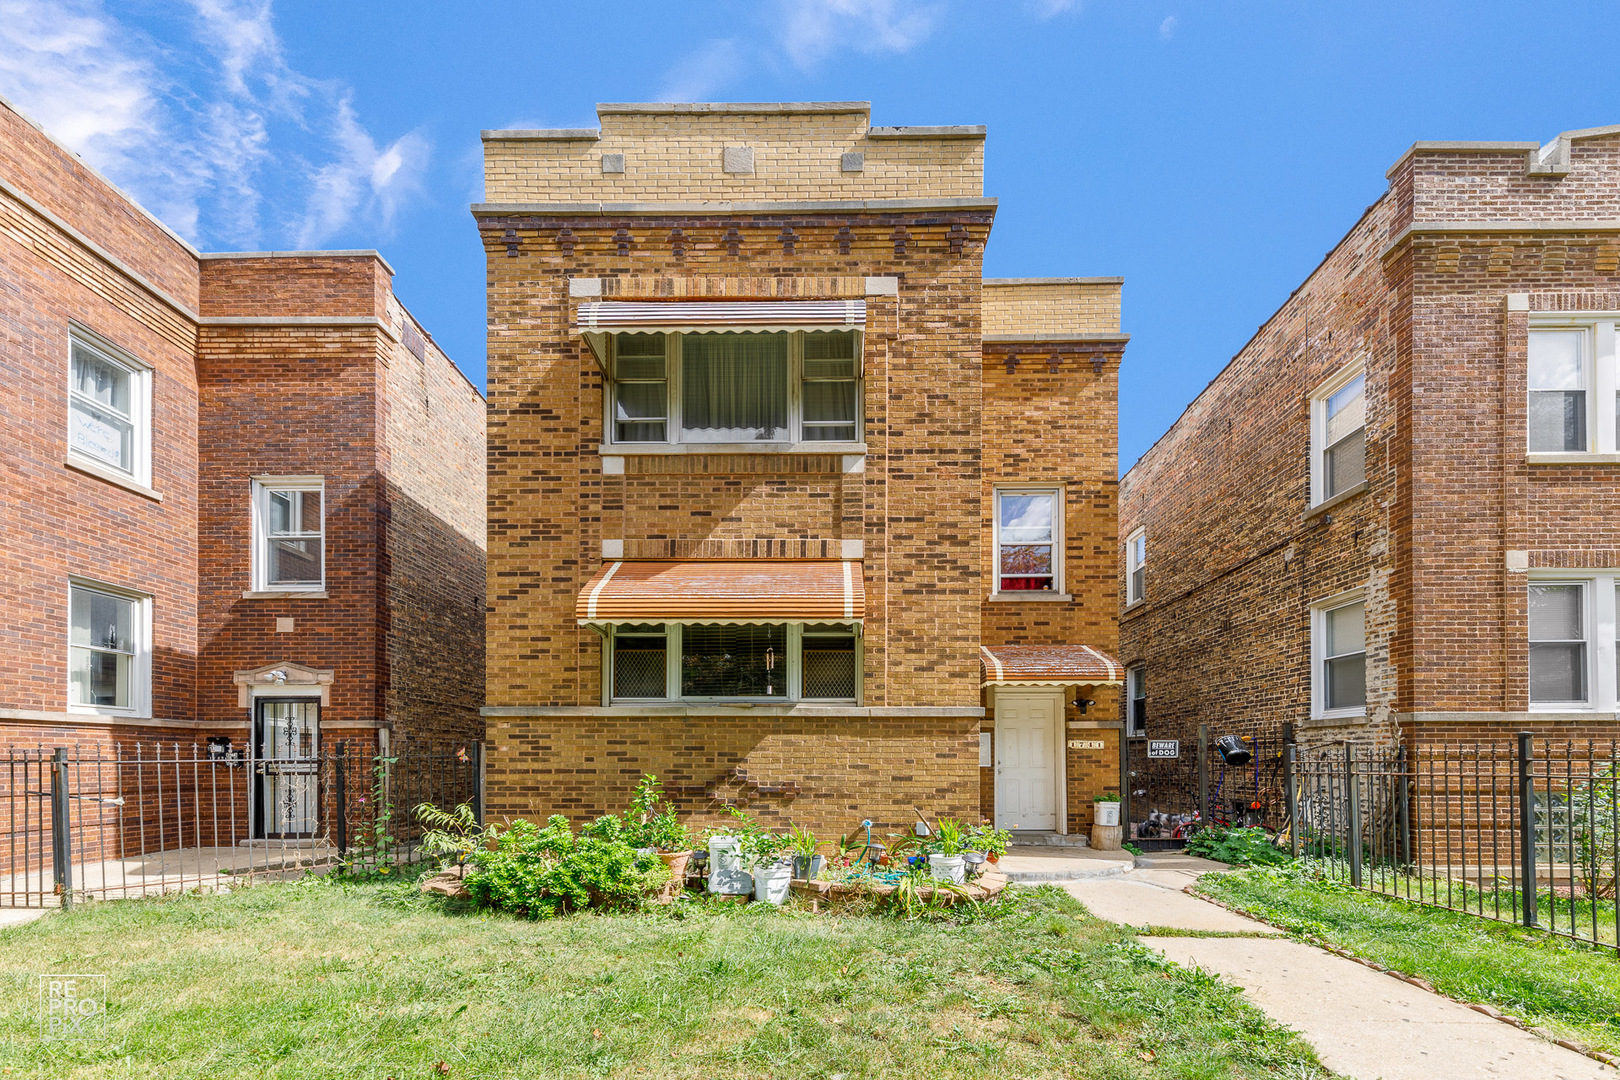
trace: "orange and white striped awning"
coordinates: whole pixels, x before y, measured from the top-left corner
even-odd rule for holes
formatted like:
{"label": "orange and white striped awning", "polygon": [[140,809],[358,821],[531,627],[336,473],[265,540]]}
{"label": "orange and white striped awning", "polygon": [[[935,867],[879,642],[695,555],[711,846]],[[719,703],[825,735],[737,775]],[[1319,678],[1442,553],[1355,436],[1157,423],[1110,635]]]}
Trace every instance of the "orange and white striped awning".
{"label": "orange and white striped awning", "polygon": [[703,560],[699,561],[615,561],[604,564],[579,594],[575,614],[581,625],[632,622],[737,623],[786,622],[858,622],[866,616],[862,564],[853,560],[760,560],[738,561]]}
{"label": "orange and white striped awning", "polygon": [[863,330],[866,319],[866,303],[862,299],[834,300],[756,301],[674,301],[662,302],[600,301],[581,303],[577,309],[576,328],[584,333],[652,332],[677,330],[691,333],[812,329]]}
{"label": "orange and white striped awning", "polygon": [[982,686],[1105,685],[1120,683],[1123,679],[1123,667],[1106,653],[1088,645],[980,646]]}

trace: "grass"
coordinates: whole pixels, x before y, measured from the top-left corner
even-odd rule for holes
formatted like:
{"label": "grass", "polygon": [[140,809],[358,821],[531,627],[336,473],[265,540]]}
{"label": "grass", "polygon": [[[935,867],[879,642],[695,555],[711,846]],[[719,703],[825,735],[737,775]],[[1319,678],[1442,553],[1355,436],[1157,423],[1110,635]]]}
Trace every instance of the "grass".
{"label": "grass", "polygon": [[[581,915],[542,923],[453,911],[403,885],[304,883],[255,887],[219,897],[185,896],[94,905],[0,932],[0,1072],[13,1076],[86,1077],[625,1077],[1027,1078],[1302,1078],[1325,1076],[1307,1045],[1243,1002],[1231,987],[1204,973],[1175,968],[1056,889],[1017,890],[972,918],[919,921],[692,903],[641,915]],[[105,1028],[86,1039],[42,1041],[37,1030],[37,973],[105,973],[110,977]]]}
{"label": "grass", "polygon": [[1564,1037],[1610,1053],[1620,1053],[1620,963],[1612,949],[1590,946],[1493,920],[1415,904],[1354,889],[1347,884],[1320,880],[1296,869],[1246,871],[1204,876],[1198,886],[1202,892],[1271,921],[1297,935],[1317,938],[1396,971],[1424,979],[1441,992],[1465,1001],[1481,1003]]}

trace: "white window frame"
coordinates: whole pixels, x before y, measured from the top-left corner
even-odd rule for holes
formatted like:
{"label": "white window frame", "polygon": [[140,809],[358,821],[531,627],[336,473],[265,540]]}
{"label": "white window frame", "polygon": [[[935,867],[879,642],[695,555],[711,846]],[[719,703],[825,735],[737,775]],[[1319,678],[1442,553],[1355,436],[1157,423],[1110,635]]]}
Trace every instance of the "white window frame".
{"label": "white window frame", "polygon": [[637,623],[636,625],[663,625],[666,645],[665,696],[656,698],[615,696],[614,641],[619,628],[611,625],[604,632],[602,701],[605,706],[654,704],[685,705],[804,705],[837,707],[859,706],[864,699],[864,639],[860,625],[831,620],[817,620],[812,625],[820,626],[836,625],[850,627],[854,638],[855,694],[853,698],[804,698],[802,692],[802,652],[805,621],[774,623],[786,627],[785,693],[780,696],[731,697],[681,696],[681,667],[683,622]]}
{"label": "white window frame", "polygon": [[1146,722],[1145,707],[1141,725],[1136,724],[1133,709],[1136,694],[1145,675],[1146,662],[1137,662],[1126,667],[1125,701],[1125,721],[1127,737],[1142,737],[1146,735]]}
{"label": "white window frame", "polygon": [[[69,328],[65,375],[66,385],[67,457],[73,463],[84,467],[86,471],[105,473],[111,477],[151,488],[151,464],[152,368],[98,334],[74,322]],[[73,404],[76,394],[73,376],[73,350],[75,346],[96,354],[101,359],[128,372],[131,377],[130,419],[132,426],[131,451],[132,469],[126,470],[75,448],[72,441]]]}
{"label": "white window frame", "polygon": [[[1318,386],[1310,395],[1310,505],[1314,507],[1328,501],[1326,493],[1327,479],[1325,467],[1327,449],[1327,406],[1330,398],[1358,377],[1365,377],[1367,373],[1364,361],[1358,360],[1343,368]],[[1366,471],[1364,462],[1362,483],[1332,496],[1338,498],[1360,489],[1366,482]],[[1363,400],[1365,408],[1369,386],[1363,386]],[[1363,444],[1365,449],[1367,423],[1364,419],[1363,429]]]}
{"label": "white window frame", "polygon": [[[1614,713],[1620,710],[1620,672],[1617,668],[1616,643],[1617,624],[1620,620],[1620,603],[1617,599],[1617,589],[1620,585],[1620,569],[1583,570],[1552,569],[1528,572],[1526,586],[1533,584],[1567,584],[1584,586],[1583,617],[1585,621],[1587,702],[1527,702],[1530,712],[1581,712]],[[1528,697],[1528,653],[1529,631],[1527,610],[1522,635],[1526,643],[1526,676]]]}
{"label": "white window frame", "polygon": [[[254,593],[323,593],[326,589],[325,566],[329,551],[325,526],[329,509],[324,494],[324,477],[309,475],[293,476],[265,476],[253,478],[251,491],[252,539],[251,569],[252,589]],[[321,581],[317,584],[282,584],[272,585],[268,583],[268,528],[270,491],[317,491],[321,497]]]}
{"label": "white window frame", "polygon": [[[1125,555],[1126,569],[1126,598],[1127,606],[1142,602],[1145,598],[1146,587],[1147,559],[1145,536],[1145,527],[1139,527],[1131,532],[1127,538]],[[1142,584],[1138,587],[1135,576],[1137,570],[1142,570]],[[1141,554],[1137,555],[1140,547]]]}
{"label": "white window frame", "polygon": [[[1522,445],[1530,462],[1620,460],[1620,446],[1617,442],[1617,393],[1620,389],[1620,375],[1617,371],[1616,326],[1620,321],[1620,312],[1550,312],[1532,314],[1528,327],[1530,332],[1542,330],[1584,330],[1583,357],[1588,366],[1585,380],[1587,449],[1583,451],[1530,451],[1528,407],[1526,411]],[[1528,341],[1519,365],[1525,374],[1526,402],[1528,402]]]}
{"label": "white window frame", "polygon": [[[74,714],[109,715],[149,718],[152,712],[152,595],[79,575],[69,575],[65,597],[67,617],[64,637],[66,641],[67,678],[64,689],[68,712]],[[130,673],[130,705],[122,707],[78,704],[72,701],[72,599],[75,590],[91,591],[134,603],[131,632],[134,639]]]}
{"label": "white window frame", "polygon": [[[1072,599],[1065,591],[1065,524],[1067,499],[1065,486],[1048,484],[1020,485],[995,485],[992,490],[991,524],[992,528],[992,598],[1003,600],[1025,600]],[[1017,590],[1003,591],[1001,587],[1000,532],[1000,501],[1003,494],[1016,495],[1048,495],[1054,500],[1053,525],[1053,585],[1051,590]]]}
{"label": "white window frame", "polygon": [[681,343],[687,335],[681,332],[665,332],[666,433],[663,441],[621,441],[617,439],[616,401],[617,333],[608,335],[610,358],[607,377],[603,379],[603,445],[617,451],[678,446],[692,448],[696,451],[722,452],[743,448],[753,452],[824,447],[849,454],[864,444],[865,430],[864,332],[854,328],[830,327],[835,331],[855,334],[854,357],[856,411],[854,440],[803,440],[803,335],[814,331],[762,331],[789,333],[789,421],[785,437],[773,440],[741,443],[682,441],[682,384]]}
{"label": "white window frame", "polygon": [[[1371,643],[1365,605],[1366,601],[1365,590],[1358,588],[1318,601],[1311,606],[1311,717],[1318,719],[1351,719],[1367,716],[1367,705],[1329,709],[1326,705],[1326,620],[1329,612],[1354,604],[1363,604],[1364,655],[1371,656]],[[1364,698],[1371,696],[1364,692]]]}

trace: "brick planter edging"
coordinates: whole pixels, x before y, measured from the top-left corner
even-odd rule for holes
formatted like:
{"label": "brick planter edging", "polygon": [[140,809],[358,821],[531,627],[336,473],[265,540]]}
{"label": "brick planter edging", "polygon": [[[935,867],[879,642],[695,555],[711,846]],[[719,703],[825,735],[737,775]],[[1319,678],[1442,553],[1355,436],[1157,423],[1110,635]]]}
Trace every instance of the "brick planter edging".
{"label": "brick planter edging", "polygon": [[1241,916],[1274,928],[1314,946],[1466,1007],[1481,1014],[1537,1036],[1558,1046],[1578,1053],[1611,1067],[1620,1068],[1619,1058],[1567,1039],[1557,1037],[1547,1030],[1529,1025],[1515,1017],[1504,1014],[1488,1005],[1464,1000],[1440,991],[1428,982],[1416,976],[1409,976],[1361,957],[1312,935],[1299,933],[1254,913],[1197,891],[1191,883],[1181,890],[1185,893]]}

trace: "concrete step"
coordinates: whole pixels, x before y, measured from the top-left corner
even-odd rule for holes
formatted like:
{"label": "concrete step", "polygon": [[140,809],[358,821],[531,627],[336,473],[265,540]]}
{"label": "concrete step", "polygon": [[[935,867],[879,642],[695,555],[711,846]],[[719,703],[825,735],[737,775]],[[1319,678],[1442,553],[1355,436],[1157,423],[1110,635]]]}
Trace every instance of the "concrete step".
{"label": "concrete step", "polygon": [[1021,844],[1010,848],[998,866],[1010,881],[1022,883],[1057,882],[1116,876],[1132,869],[1135,864],[1130,854],[1122,851],[1095,851],[1088,848]]}
{"label": "concrete step", "polygon": [[1053,831],[1018,830],[1013,833],[1013,846],[1024,847],[1047,846],[1069,848],[1089,848],[1089,840],[1084,833],[1059,834]]}

